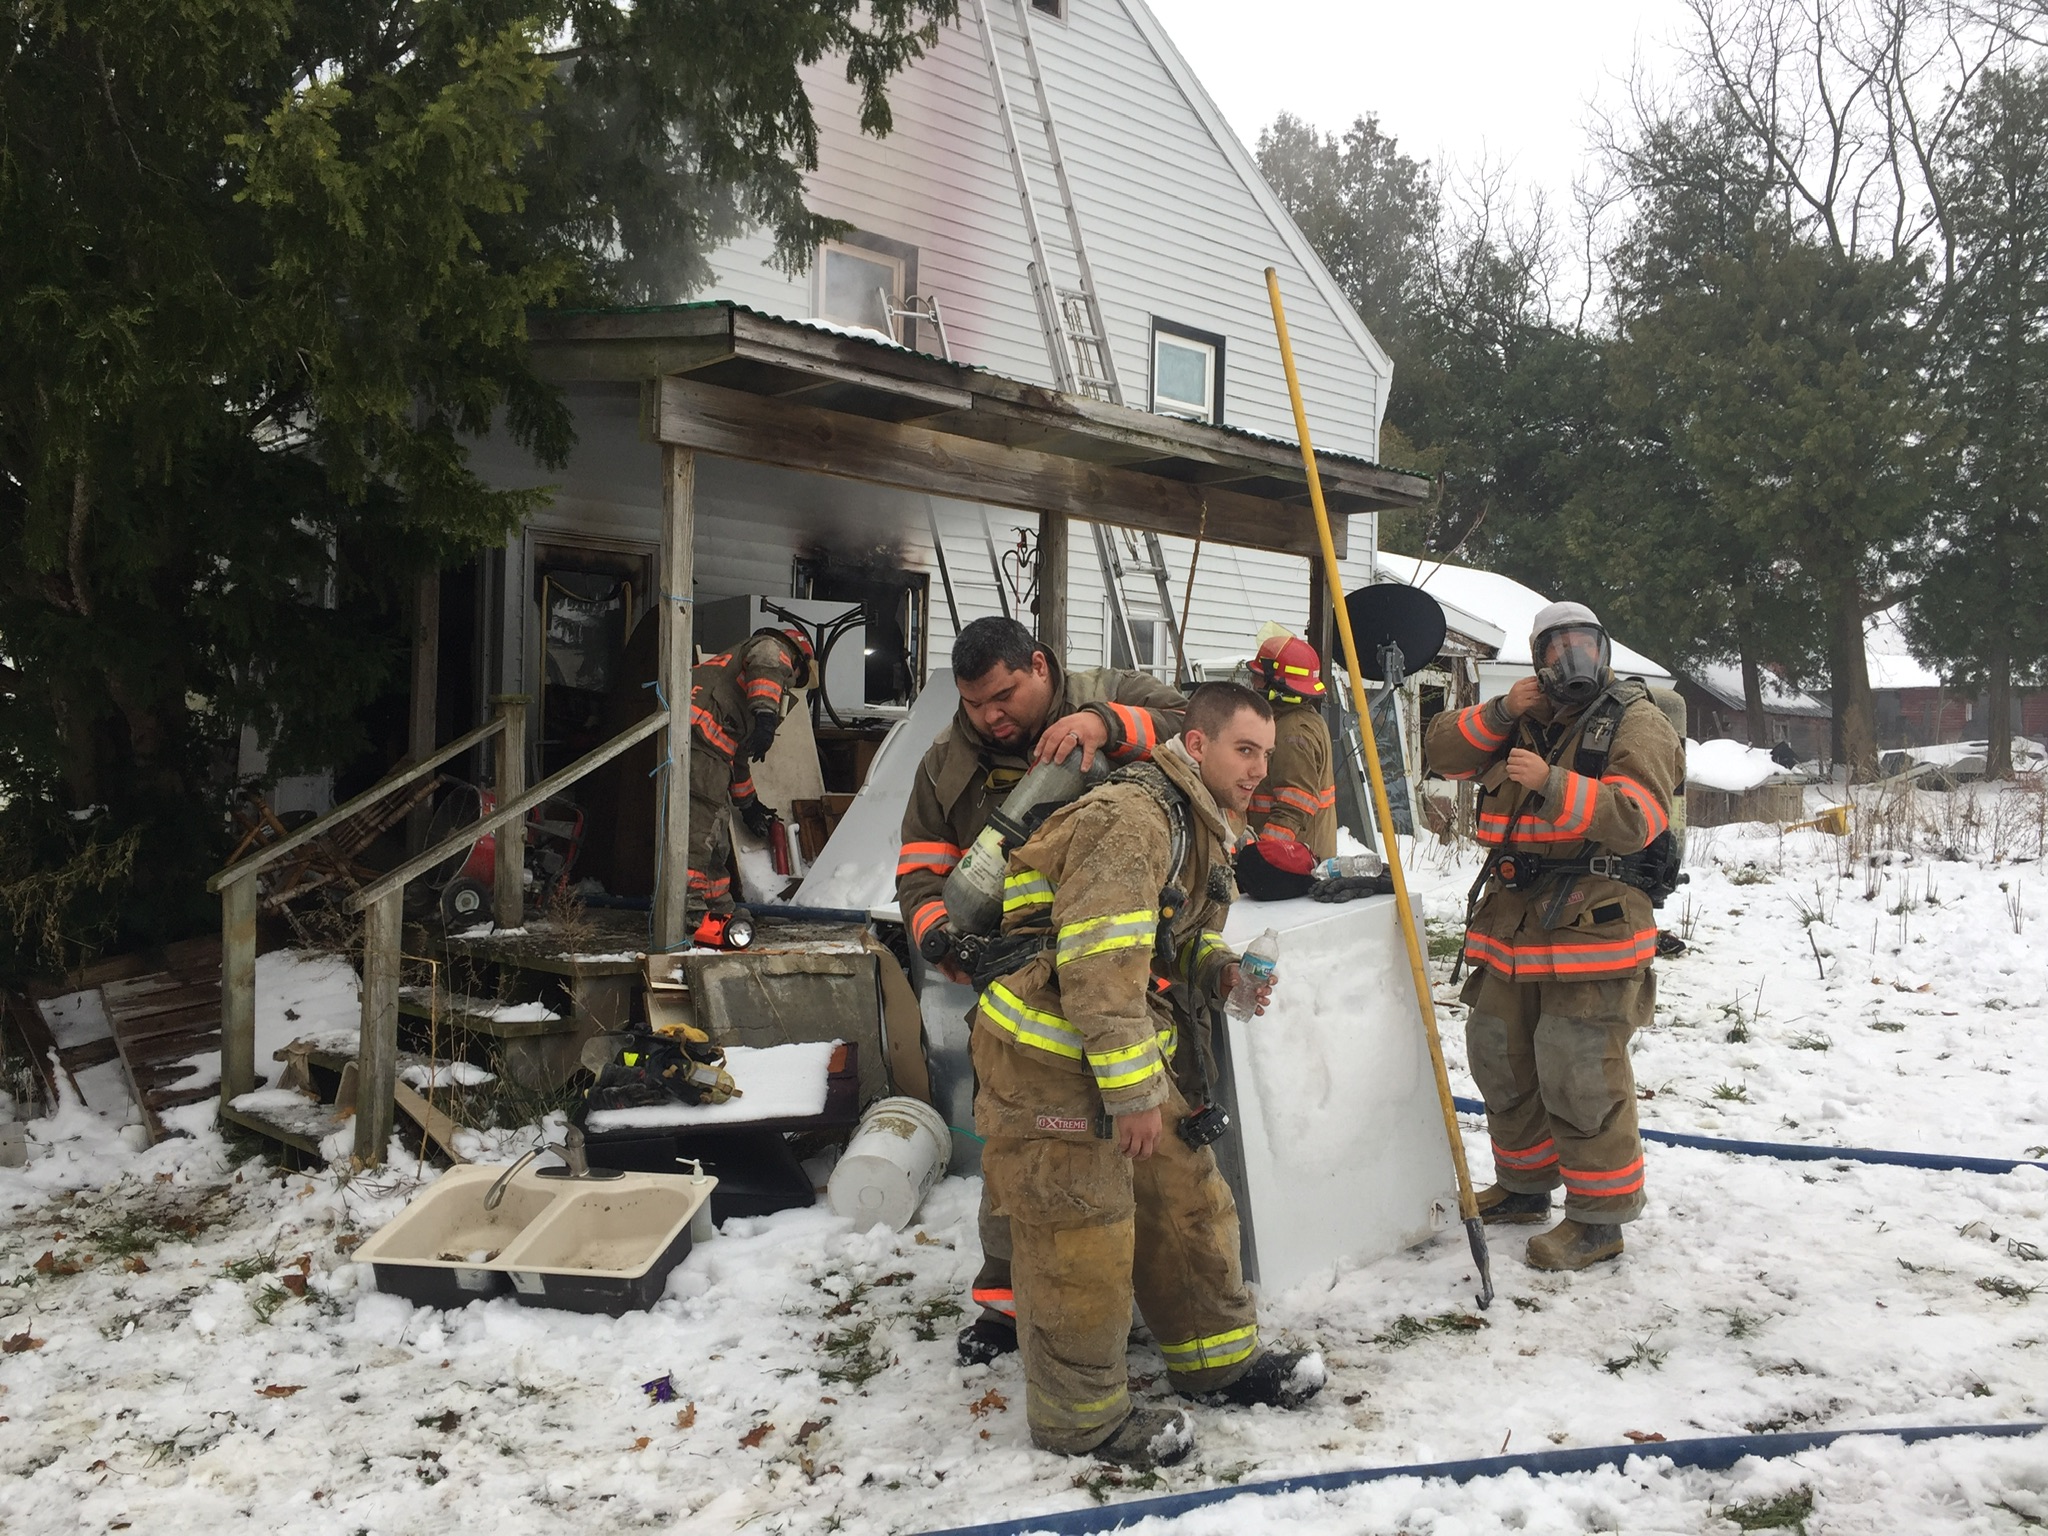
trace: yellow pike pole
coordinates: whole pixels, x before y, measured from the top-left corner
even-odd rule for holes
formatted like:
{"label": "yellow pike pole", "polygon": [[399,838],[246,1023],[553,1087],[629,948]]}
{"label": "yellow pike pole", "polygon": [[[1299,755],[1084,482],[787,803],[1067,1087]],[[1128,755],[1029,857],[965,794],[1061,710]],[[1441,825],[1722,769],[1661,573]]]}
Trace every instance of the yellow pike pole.
{"label": "yellow pike pole", "polygon": [[1300,385],[1286,325],[1276,269],[1268,267],[1265,277],[1317,525],[1323,562],[1365,750],[1375,812],[1386,863],[1392,877],[1400,922],[1458,1183],[1461,1214],[1480,1279],[1479,1307],[1486,1310],[1494,1296],[1487,1243],[1465,1154],[1438,1028],[1423,950],[1402,863],[1348,609],[1340,577],[1329,518],[1323,496]]}

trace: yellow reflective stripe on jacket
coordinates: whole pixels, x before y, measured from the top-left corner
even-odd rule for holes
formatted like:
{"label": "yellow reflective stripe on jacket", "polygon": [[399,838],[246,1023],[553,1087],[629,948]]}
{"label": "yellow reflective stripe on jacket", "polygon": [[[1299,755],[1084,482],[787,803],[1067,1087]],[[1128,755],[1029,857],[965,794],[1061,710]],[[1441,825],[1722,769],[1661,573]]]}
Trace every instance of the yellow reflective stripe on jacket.
{"label": "yellow reflective stripe on jacket", "polygon": [[1256,1324],[1181,1343],[1161,1343],[1160,1348],[1171,1372],[1189,1373],[1220,1368],[1237,1363],[1253,1355],[1259,1346]]}
{"label": "yellow reflective stripe on jacket", "polygon": [[1203,966],[1217,954],[1229,954],[1229,947],[1215,931],[1203,930],[1184,942],[1179,951],[1179,962],[1185,977],[1191,982]]}
{"label": "yellow reflective stripe on jacket", "polygon": [[1006,875],[1004,889],[1004,911],[1006,916],[1028,906],[1052,904],[1055,894],[1053,888],[1043,875],[1031,869]]}
{"label": "yellow reflective stripe on jacket", "polygon": [[1061,926],[1057,935],[1056,964],[1063,965],[1095,954],[1124,949],[1150,947],[1157,933],[1158,917],[1157,909],[1141,909],[1124,913],[1092,918]]}
{"label": "yellow reflective stripe on jacket", "polygon": [[983,995],[981,1005],[983,1012],[1020,1043],[1074,1060],[1085,1059],[1082,1036],[1060,1015],[1028,1007],[1002,982],[991,985]]}
{"label": "yellow reflective stripe on jacket", "polygon": [[1164,1072],[1161,1043],[1155,1036],[1128,1047],[1106,1052],[1087,1052],[1087,1059],[1099,1090],[1107,1092],[1132,1087]]}

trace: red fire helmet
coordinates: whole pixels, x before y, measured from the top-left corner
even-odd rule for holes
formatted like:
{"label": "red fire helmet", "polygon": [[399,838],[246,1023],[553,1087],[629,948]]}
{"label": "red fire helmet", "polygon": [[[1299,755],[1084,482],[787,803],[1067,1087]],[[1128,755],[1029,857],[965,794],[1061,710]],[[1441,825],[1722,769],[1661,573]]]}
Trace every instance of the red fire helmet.
{"label": "red fire helmet", "polygon": [[1292,634],[1283,633],[1270,636],[1260,646],[1251,668],[1269,698],[1294,700],[1322,697],[1326,691],[1318,655],[1305,640]]}

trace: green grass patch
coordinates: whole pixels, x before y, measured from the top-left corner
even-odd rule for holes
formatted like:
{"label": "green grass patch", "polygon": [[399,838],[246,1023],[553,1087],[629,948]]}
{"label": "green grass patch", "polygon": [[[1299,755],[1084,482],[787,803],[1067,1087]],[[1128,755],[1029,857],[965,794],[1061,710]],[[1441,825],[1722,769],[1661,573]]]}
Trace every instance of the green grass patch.
{"label": "green grass patch", "polygon": [[1813,1513],[1814,1497],[1811,1488],[1802,1488],[1770,1500],[1762,1500],[1727,1506],[1721,1512],[1722,1518],[1732,1521],[1743,1531],[1788,1529],[1805,1536],[1807,1520]]}
{"label": "green grass patch", "polygon": [[1419,1318],[1406,1314],[1400,1315],[1381,1333],[1372,1340],[1389,1348],[1402,1348],[1433,1335],[1474,1333],[1491,1325],[1487,1320],[1474,1314],[1449,1312],[1426,1318]]}
{"label": "green grass patch", "polygon": [[1906,1027],[1904,1023],[1885,1020],[1878,1020],[1870,1023],[1867,1027],[1873,1031],[1889,1033],[1903,1032]]}
{"label": "green grass patch", "polygon": [[225,1277],[238,1282],[245,1282],[276,1270],[278,1262],[276,1250],[266,1253],[256,1254],[244,1259],[232,1261],[223,1266],[222,1272]]}
{"label": "green grass patch", "polygon": [[1729,1084],[1724,1082],[1716,1085],[1712,1091],[1712,1098],[1718,1101],[1748,1103],[1746,1086]]}
{"label": "green grass patch", "polygon": [[1794,1037],[1788,1042],[1791,1049],[1826,1052],[1832,1048],[1832,1040],[1828,1035],[1819,1031],[1812,1031]]}
{"label": "green grass patch", "polygon": [[886,1349],[877,1346],[874,1336],[878,1325],[876,1320],[868,1319],[850,1327],[825,1334],[818,1347],[834,1362],[819,1371],[821,1381],[858,1387],[880,1374],[894,1361]]}
{"label": "green grass patch", "polygon": [[1655,1349],[1650,1346],[1649,1339],[1636,1340],[1628,1353],[1605,1361],[1602,1366],[1608,1373],[1618,1376],[1627,1370],[1639,1365],[1646,1365],[1653,1369],[1660,1369],[1668,1357],[1668,1351]]}
{"label": "green grass patch", "polygon": [[1465,935],[1462,928],[1431,924],[1426,926],[1428,955],[1432,960],[1453,960],[1463,951]]}

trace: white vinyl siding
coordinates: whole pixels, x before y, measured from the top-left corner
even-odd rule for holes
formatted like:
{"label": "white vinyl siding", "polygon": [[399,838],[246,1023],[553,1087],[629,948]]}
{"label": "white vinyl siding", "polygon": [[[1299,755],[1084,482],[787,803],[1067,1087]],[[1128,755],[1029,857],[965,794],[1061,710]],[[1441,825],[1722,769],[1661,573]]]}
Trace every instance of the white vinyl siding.
{"label": "white vinyl siding", "polygon": [[[1267,264],[1278,268],[1313,431],[1325,448],[1374,458],[1385,394],[1386,359],[1355,316],[1341,312],[1334,285],[1257,181],[1256,171],[1139,0],[1088,0],[1060,24],[1033,12],[1034,30],[1126,400],[1142,408],[1151,371],[1152,316],[1162,315],[1226,337],[1230,358],[1223,422],[1290,439],[1296,437],[1262,275]],[[985,65],[973,26],[965,22],[944,29],[936,49],[890,84],[895,131],[880,141],[858,133],[857,96],[839,64],[823,62],[804,73],[821,123],[820,166],[806,184],[813,209],[918,248],[918,290],[941,304],[954,357],[1015,377],[1050,383],[1052,375],[1026,281],[1028,245]],[[1066,273],[1072,260],[1009,4],[989,0],[1053,265]],[[770,269],[768,240],[757,233],[714,253],[717,280],[705,293],[799,319],[815,314],[815,284]]]}

